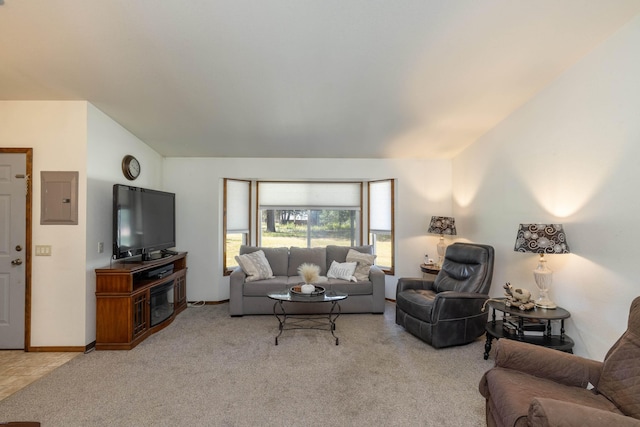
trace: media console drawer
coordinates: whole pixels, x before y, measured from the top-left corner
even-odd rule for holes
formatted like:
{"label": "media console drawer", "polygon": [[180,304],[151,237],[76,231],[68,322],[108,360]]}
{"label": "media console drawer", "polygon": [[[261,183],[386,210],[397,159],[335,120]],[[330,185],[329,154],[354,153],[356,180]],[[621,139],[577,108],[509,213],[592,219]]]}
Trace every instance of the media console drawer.
{"label": "media console drawer", "polygon": [[[171,323],[175,317],[187,307],[186,292],[186,252],[156,260],[141,262],[117,261],[109,267],[96,269],[96,350],[127,350],[133,348],[150,335],[162,329]],[[160,321],[157,317],[159,312],[165,314]],[[161,271],[164,274],[147,274]],[[160,290],[165,290],[159,298]]]}

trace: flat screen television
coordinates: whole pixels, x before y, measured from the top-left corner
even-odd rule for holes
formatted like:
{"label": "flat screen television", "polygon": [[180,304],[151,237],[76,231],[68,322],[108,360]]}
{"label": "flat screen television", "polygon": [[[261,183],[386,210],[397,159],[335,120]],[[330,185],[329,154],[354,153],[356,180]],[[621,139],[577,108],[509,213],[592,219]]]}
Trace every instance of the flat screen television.
{"label": "flat screen television", "polygon": [[175,247],[175,194],[156,190],[142,188],[119,184],[114,184],[113,189],[113,256],[117,259],[139,256],[144,260],[152,259],[152,253]]}

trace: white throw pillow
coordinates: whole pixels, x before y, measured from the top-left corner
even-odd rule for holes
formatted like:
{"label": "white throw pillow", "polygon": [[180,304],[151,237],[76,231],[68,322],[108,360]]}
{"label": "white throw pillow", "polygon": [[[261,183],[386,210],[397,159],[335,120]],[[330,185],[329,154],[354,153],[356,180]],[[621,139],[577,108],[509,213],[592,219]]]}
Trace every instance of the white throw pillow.
{"label": "white throw pillow", "polygon": [[262,250],[258,250],[258,251],[247,254],[236,256],[235,259],[238,263],[246,275],[247,275],[246,282],[248,282],[265,279],[274,278],[274,276],[271,267]]}
{"label": "white throw pillow", "polygon": [[358,281],[365,281],[369,280],[369,275],[370,269],[374,262],[376,255],[362,253],[352,249],[350,249],[347,254],[346,259],[347,262],[357,262],[357,267],[355,271],[354,275]]}
{"label": "white throw pillow", "polygon": [[334,278],[351,281],[357,281],[357,279],[353,276],[357,266],[357,262],[351,262],[339,263],[333,260],[329,270],[327,273],[327,278]]}

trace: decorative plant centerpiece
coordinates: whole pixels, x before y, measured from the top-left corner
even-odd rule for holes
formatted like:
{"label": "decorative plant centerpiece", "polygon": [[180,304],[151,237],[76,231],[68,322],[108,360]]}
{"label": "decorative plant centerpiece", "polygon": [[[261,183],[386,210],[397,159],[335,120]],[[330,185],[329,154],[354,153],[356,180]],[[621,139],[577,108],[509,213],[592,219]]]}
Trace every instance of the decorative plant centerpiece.
{"label": "decorative plant centerpiece", "polygon": [[320,267],[314,264],[306,263],[302,263],[298,268],[298,272],[302,279],[304,283],[301,287],[301,293],[312,293],[315,289],[314,283],[318,281],[320,276]]}

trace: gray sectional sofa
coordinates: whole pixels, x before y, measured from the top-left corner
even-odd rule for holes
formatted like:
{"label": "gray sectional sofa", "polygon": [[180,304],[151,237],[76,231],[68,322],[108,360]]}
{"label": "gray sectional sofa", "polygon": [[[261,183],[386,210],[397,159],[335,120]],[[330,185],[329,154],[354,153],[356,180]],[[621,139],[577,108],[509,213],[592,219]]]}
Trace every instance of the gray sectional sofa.
{"label": "gray sectional sofa", "polygon": [[[237,316],[257,314],[272,314],[275,301],[268,298],[266,293],[286,290],[302,281],[297,270],[302,263],[310,263],[320,266],[320,276],[325,276],[332,262],[344,263],[350,249],[363,253],[372,254],[372,246],[361,246],[351,247],[330,245],[324,248],[303,248],[293,247],[269,248],[243,245],[240,249],[240,256],[262,250],[273,272],[274,278],[246,282],[247,276],[240,266],[230,274],[230,316]],[[340,302],[341,313],[383,313],[385,302],[385,273],[373,264],[369,272],[369,279],[355,282],[331,278],[319,284],[329,290],[334,290],[347,293],[350,297]],[[289,304],[288,308],[294,313],[326,313],[332,304],[322,303],[306,303],[304,304]]]}

